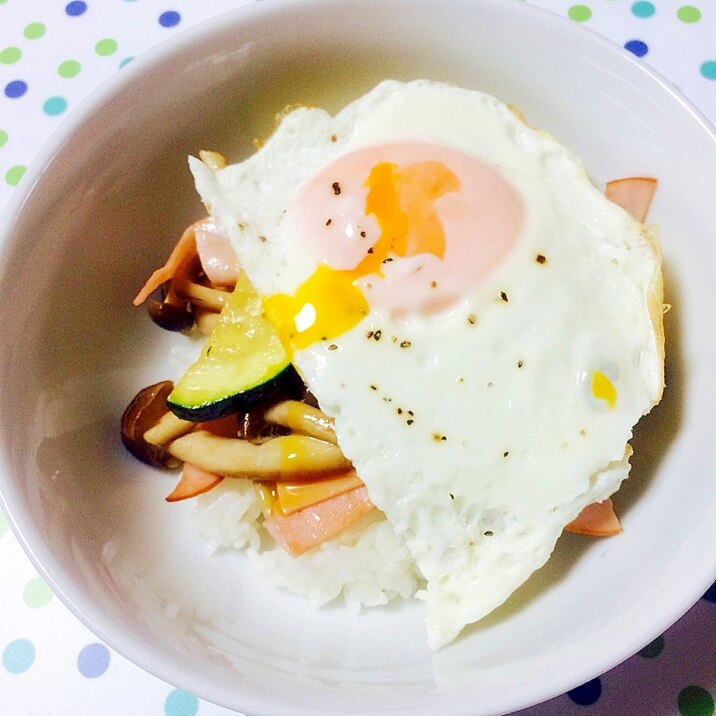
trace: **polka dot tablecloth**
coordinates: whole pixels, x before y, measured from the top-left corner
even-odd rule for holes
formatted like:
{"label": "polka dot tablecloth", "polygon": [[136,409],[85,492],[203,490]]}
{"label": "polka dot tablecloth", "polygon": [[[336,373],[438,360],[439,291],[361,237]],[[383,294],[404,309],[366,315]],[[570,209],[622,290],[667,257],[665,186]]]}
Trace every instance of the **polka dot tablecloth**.
{"label": "polka dot tablecloth", "polygon": [[[72,0],[0,0],[0,211],[20,185],[41,144],[88,93],[139,55],[169,36],[248,0]],[[0,714],[11,716],[114,715],[216,716],[231,713],[148,675],[103,644],[60,603],[24,555],[0,511]],[[522,716],[586,714],[593,716],[713,716],[716,690],[716,584],[678,623],[621,666],[553,700],[521,712]],[[694,0],[694,5],[671,0],[591,0],[582,4],[561,0],[527,0],[605,35],[665,75],[712,120],[716,123],[716,1]]]}

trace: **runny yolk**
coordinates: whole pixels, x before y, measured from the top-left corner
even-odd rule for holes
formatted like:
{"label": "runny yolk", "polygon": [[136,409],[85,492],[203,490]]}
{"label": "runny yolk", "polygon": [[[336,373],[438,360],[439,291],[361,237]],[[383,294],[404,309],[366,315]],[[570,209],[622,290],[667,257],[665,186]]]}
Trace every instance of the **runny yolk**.
{"label": "runny yolk", "polygon": [[294,295],[278,294],[263,301],[267,316],[276,328],[284,346],[290,355],[294,349],[305,348],[319,341],[329,340],[353,328],[369,313],[368,303],[359,287],[353,283],[357,277],[353,271],[338,271],[322,265],[300,286]]}
{"label": "runny yolk", "polygon": [[[321,341],[328,341],[356,327],[388,294],[419,310],[433,287],[439,284],[453,287],[452,299],[500,260],[518,238],[522,223],[522,205],[514,190],[485,163],[454,150],[429,144],[408,143],[366,148],[343,156],[309,182],[299,193],[287,213],[287,238],[315,258],[318,268],[291,294],[278,294],[264,299],[265,310],[290,354]],[[409,279],[391,272],[388,263],[403,259],[420,262],[411,266]],[[439,296],[433,291],[430,300]]]}
{"label": "runny yolk", "polygon": [[402,167],[384,161],[373,166],[364,184],[368,190],[364,211],[366,216],[374,215],[382,233],[357,266],[351,270],[337,271],[323,264],[300,286],[294,295],[278,294],[266,300],[265,306],[269,319],[276,325],[285,346],[300,349],[338,336],[354,327],[367,315],[370,306],[355,281],[372,273],[380,274],[383,263],[391,253],[399,258],[429,252],[442,260],[445,252],[445,234],[435,207],[435,200],[444,194],[459,189],[459,180],[444,164],[434,161],[425,161]]}
{"label": "runny yolk", "polygon": [[429,253],[443,259],[445,252],[445,233],[434,202],[445,193],[458,191],[460,187],[459,180],[444,164],[436,161],[424,161],[404,167],[399,167],[391,163],[383,162],[374,166],[365,184],[368,190],[365,208],[366,215],[374,215],[381,230],[380,238],[356,269],[359,276],[380,272],[382,262],[392,253],[400,257]]}
{"label": "runny yolk", "polygon": [[594,372],[592,379],[592,392],[595,398],[605,400],[610,410],[612,410],[616,407],[617,399],[617,391],[614,385],[608,377],[602,372],[598,370]]}

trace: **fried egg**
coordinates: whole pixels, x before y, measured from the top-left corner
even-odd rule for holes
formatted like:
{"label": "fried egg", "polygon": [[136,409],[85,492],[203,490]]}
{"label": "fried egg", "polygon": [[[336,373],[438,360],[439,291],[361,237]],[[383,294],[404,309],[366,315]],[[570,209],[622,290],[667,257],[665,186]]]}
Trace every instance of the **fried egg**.
{"label": "fried egg", "polygon": [[498,606],[549,558],[563,529],[586,505],[609,497],[628,475],[632,427],[659,400],[663,386],[663,346],[661,329],[660,258],[651,233],[594,187],[579,160],[547,134],[530,128],[503,103],[485,94],[427,81],[384,82],[334,116],[316,107],[292,109],[258,152],[243,162],[216,170],[190,158],[198,191],[211,214],[222,224],[302,377],[334,422],[339,443],[369,490],[370,497],[405,541],[427,584],[418,596],[425,601],[428,643],[437,649]]}

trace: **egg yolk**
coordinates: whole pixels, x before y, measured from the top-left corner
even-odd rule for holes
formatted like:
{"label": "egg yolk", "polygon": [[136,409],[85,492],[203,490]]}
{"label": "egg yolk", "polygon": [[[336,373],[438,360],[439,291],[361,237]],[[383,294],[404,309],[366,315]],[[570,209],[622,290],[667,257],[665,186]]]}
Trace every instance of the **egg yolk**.
{"label": "egg yolk", "polygon": [[595,398],[605,401],[611,411],[616,407],[617,399],[617,391],[611,380],[602,372],[598,370],[593,373],[592,380],[592,393]]}
{"label": "egg yolk", "polygon": [[434,313],[449,307],[507,255],[520,236],[524,210],[518,194],[495,170],[477,158],[449,148],[427,143],[401,143],[360,149],[340,157],[301,188],[287,210],[284,222],[286,240],[299,242],[297,246],[315,260],[317,268],[293,293],[267,297],[264,306],[289,352],[334,338],[356,326],[370,312],[388,312],[394,317]]}

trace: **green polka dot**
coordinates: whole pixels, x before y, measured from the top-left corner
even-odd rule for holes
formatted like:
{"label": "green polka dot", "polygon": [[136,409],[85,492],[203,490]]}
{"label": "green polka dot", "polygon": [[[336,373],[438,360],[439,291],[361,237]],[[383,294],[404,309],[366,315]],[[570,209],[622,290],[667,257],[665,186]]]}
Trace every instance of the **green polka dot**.
{"label": "green polka dot", "polygon": [[716,79],[716,61],[712,60],[703,63],[700,68],[700,72],[704,78],[713,80]]}
{"label": "green polka dot", "polygon": [[0,64],[13,64],[17,62],[21,59],[22,55],[21,50],[17,47],[12,47],[4,48],[0,53]]}
{"label": "green polka dot", "polygon": [[118,44],[116,40],[110,38],[106,38],[97,42],[95,46],[95,51],[97,55],[102,56],[109,56],[115,53],[118,48]]}
{"label": "green polka dot", "polygon": [[23,33],[25,38],[31,40],[38,39],[45,35],[46,27],[43,23],[39,22],[34,22],[27,25],[24,29]]}
{"label": "green polka dot", "polygon": [[4,513],[0,509],[0,537],[4,536],[8,530],[8,523]]}
{"label": "green polka dot", "polygon": [[707,690],[700,686],[696,685],[691,685],[681,690],[678,696],[678,705],[680,716],[713,716],[714,712],[714,700],[711,694]]}
{"label": "green polka dot", "polygon": [[51,601],[53,594],[51,590],[44,580],[38,576],[27,582],[23,592],[23,599],[26,605],[31,608],[40,608],[45,606]]}
{"label": "green polka dot", "polygon": [[59,76],[65,78],[72,78],[78,75],[81,70],[81,66],[79,62],[75,60],[66,60],[59,65],[57,71]]}
{"label": "green polka dot", "polygon": [[[4,130],[0,130],[0,147],[3,147],[7,142],[9,137],[6,131]],[[0,515],[2,514],[1,512]]]}
{"label": "green polka dot", "polygon": [[663,636],[659,636],[637,653],[640,657],[649,659],[657,657],[662,651],[664,647],[664,640]]}
{"label": "green polka dot", "polygon": [[701,11],[697,7],[689,5],[684,5],[677,9],[677,16],[680,21],[687,23],[693,23],[698,22],[701,18]]}
{"label": "green polka dot", "polygon": [[7,184],[11,186],[15,186],[19,183],[23,176],[27,168],[26,166],[22,165],[15,165],[7,170],[5,174],[5,180]]}
{"label": "green polka dot", "polygon": [[586,5],[580,4],[569,7],[568,14],[569,18],[578,22],[583,22],[587,21],[592,17],[592,9]]}

